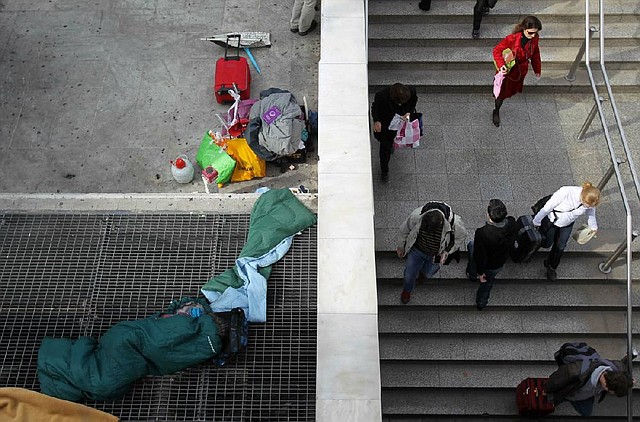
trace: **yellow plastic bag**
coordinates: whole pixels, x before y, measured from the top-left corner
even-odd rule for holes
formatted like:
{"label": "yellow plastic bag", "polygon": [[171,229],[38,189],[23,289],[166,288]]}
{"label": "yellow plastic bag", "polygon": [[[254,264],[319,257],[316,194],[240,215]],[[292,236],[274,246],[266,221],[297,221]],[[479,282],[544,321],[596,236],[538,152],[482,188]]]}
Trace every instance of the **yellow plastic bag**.
{"label": "yellow plastic bag", "polygon": [[260,178],[266,176],[266,162],[258,157],[249,146],[245,138],[228,139],[226,152],[237,162],[231,177],[231,182],[247,181],[256,178]]}

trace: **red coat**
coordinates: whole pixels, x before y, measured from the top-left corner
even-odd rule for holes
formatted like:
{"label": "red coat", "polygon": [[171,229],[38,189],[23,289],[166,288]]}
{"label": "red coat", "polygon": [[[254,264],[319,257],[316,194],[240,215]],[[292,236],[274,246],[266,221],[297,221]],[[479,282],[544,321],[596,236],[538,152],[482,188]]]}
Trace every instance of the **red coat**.
{"label": "red coat", "polygon": [[524,80],[528,70],[530,60],[534,71],[537,75],[541,73],[541,63],[539,47],[539,36],[538,34],[526,44],[524,48],[521,47],[521,40],[524,35],[522,31],[517,33],[506,36],[493,50],[493,56],[499,70],[505,63],[502,53],[503,49],[510,48],[515,54],[516,60],[516,64],[506,76],[503,82],[499,97],[499,99],[506,99],[522,91]]}

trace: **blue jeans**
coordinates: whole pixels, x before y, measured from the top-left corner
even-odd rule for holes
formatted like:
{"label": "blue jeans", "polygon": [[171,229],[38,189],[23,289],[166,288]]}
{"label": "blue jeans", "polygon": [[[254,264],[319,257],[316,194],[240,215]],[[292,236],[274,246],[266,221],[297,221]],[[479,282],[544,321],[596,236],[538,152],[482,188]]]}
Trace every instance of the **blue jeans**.
{"label": "blue jeans", "polygon": [[[547,259],[547,264],[555,270],[559,265],[560,261],[569,239],[573,228],[573,223],[565,227],[558,227],[552,224],[548,221],[543,221],[542,226],[548,225],[548,228],[544,234],[545,237],[542,243],[541,247],[546,248],[552,247]],[[547,217],[544,218],[548,220]]]}
{"label": "blue jeans", "polygon": [[[502,267],[495,269],[485,269],[486,282],[480,283],[476,295],[476,303],[478,308],[483,308],[487,306],[491,291],[495,280],[498,273],[501,271]],[[474,242],[470,241],[467,246],[469,257],[467,268],[467,272],[470,278],[474,279],[478,277],[477,270],[473,254],[474,248]]]}
{"label": "blue jeans", "polygon": [[404,282],[403,287],[405,291],[410,292],[412,291],[419,273],[422,272],[427,277],[431,277],[437,273],[440,267],[439,264],[434,262],[434,255],[426,254],[413,246],[406,256],[407,261],[404,272]]}
{"label": "blue jeans", "polygon": [[594,396],[586,399],[578,401],[570,401],[575,410],[583,417],[587,417],[591,415],[593,410],[594,400]]}

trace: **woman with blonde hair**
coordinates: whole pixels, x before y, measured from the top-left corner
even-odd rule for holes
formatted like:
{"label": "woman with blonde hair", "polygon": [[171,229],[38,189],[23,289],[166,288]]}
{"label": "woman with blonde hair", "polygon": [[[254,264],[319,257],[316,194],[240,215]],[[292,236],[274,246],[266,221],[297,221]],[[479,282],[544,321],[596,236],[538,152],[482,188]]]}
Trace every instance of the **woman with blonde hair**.
{"label": "woman with blonde hair", "polygon": [[586,213],[588,227],[594,232],[598,230],[595,209],[601,202],[601,192],[588,181],[579,186],[564,186],[557,190],[534,217],[533,222],[534,226],[540,227],[545,236],[541,247],[546,248],[552,247],[548,257],[544,262],[547,272],[547,279],[552,280],[557,279],[557,269],[571,233],[575,220]]}

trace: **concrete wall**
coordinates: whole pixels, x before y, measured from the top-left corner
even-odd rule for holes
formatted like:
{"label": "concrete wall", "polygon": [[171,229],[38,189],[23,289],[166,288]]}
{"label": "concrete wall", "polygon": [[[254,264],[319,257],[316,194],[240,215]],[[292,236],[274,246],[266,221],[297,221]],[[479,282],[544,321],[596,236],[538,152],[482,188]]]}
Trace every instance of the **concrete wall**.
{"label": "concrete wall", "polygon": [[318,205],[319,220],[318,235],[318,357],[317,378],[317,421],[333,421],[368,422],[381,420],[380,376],[377,319],[377,303],[373,218],[374,210],[370,148],[366,34],[366,0],[323,0],[321,12],[321,54],[319,66],[318,97],[319,122]]}

